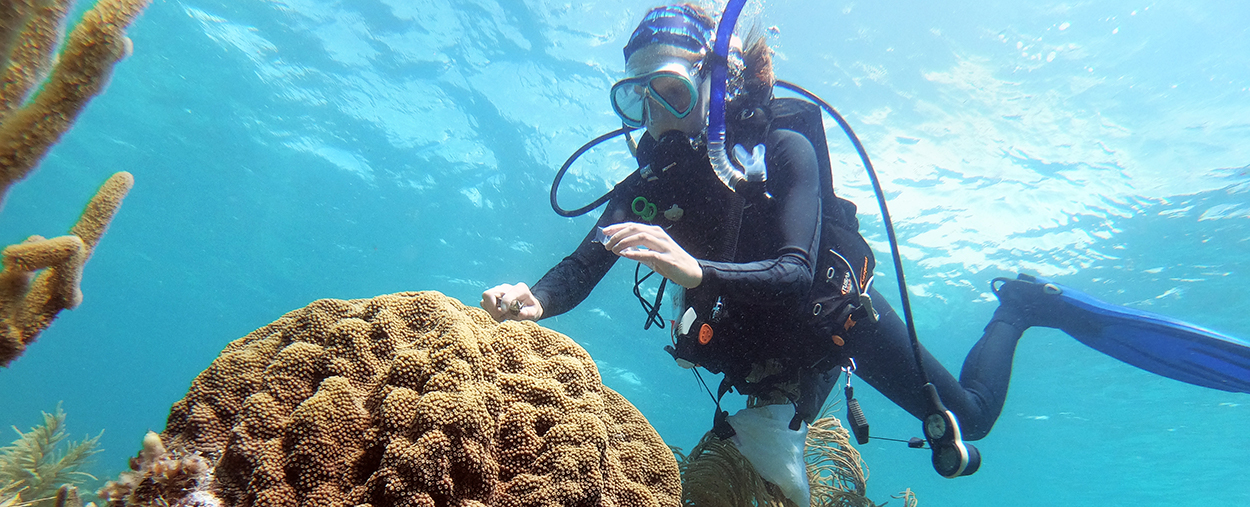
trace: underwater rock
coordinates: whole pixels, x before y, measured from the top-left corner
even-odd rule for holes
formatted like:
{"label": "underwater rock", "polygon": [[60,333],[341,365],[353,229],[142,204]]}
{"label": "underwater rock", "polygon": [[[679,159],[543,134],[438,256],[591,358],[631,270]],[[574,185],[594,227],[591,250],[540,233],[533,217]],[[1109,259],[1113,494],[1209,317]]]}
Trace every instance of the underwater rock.
{"label": "underwater rock", "polygon": [[208,482],[186,492],[210,493],[224,505],[308,506],[367,505],[377,506],[526,505],[678,506],[682,488],[675,457],[640,412],[621,396],[604,386],[590,355],[568,337],[529,322],[496,323],[484,312],[435,292],[389,294],[365,300],[319,300],[229,344],[212,364],[194,380],[186,397],[173,405],[165,431],[157,441],[182,456],[205,456],[213,466]]}

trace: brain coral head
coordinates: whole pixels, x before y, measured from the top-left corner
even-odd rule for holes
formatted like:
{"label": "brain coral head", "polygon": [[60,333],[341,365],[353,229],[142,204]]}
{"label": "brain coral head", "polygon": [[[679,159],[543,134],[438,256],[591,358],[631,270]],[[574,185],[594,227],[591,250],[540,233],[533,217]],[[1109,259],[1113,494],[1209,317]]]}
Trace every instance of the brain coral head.
{"label": "brain coral head", "polygon": [[[674,457],[642,415],[622,397],[604,386],[589,354],[569,338],[531,323],[495,323],[486,313],[434,292],[391,294],[361,301],[319,300],[229,344],[218,358],[194,380],[186,397],[173,405],[163,440],[165,447],[212,458],[212,482],[207,489],[225,505],[452,505],[463,506],[588,505],[677,506],[680,502],[680,482]],[[210,505],[204,497],[180,505]]]}

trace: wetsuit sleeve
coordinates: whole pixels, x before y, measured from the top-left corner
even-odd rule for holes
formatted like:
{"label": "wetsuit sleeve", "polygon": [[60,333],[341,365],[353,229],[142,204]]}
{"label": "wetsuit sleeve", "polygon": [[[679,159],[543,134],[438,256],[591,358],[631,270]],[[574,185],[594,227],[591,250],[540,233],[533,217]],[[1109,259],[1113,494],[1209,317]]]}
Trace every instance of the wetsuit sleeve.
{"label": "wetsuit sleeve", "polygon": [[618,196],[630,194],[628,188],[635,182],[632,175],[614,189],[614,195],[598,221],[574,251],[546,273],[530,290],[543,306],[543,319],[566,313],[584,300],[615,263],[619,257],[594,240],[598,228],[621,222],[628,205]]}
{"label": "wetsuit sleeve", "polygon": [[819,245],[820,218],[821,214],[819,168],[813,146],[801,135],[787,129],[771,132],[766,160],[768,171],[767,189],[775,201],[775,230],[755,231],[741,230],[738,251],[746,241],[762,241],[761,236],[770,236],[777,245],[774,257],[752,262],[730,263],[699,260],[704,275],[701,284],[729,299],[745,300],[758,305],[785,305],[799,303],[810,291]]}

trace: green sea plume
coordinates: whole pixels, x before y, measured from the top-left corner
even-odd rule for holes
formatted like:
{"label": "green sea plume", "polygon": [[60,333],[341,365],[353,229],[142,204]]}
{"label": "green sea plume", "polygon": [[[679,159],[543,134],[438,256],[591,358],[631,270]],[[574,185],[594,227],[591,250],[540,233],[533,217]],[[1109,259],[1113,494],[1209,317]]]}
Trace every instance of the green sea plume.
{"label": "green sea plume", "polygon": [[[77,442],[67,442],[68,436],[65,425],[66,413],[58,406],[54,414],[42,413],[43,422],[24,433],[14,427],[19,437],[8,446],[0,449],[0,507],[51,507],[65,504],[65,495],[84,480],[96,480],[83,470],[92,457],[99,452],[98,443],[100,435]],[[70,486],[61,492],[62,486]]]}

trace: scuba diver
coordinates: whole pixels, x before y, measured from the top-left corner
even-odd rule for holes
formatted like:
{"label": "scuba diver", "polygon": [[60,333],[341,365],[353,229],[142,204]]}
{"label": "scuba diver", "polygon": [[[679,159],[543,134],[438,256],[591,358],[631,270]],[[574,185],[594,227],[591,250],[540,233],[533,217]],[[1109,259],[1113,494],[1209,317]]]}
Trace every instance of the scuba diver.
{"label": "scuba diver", "polygon": [[[748,396],[748,409],[782,406],[787,410],[779,425],[800,433],[815,419],[841,375],[846,372],[847,418],[860,444],[868,442],[868,426],[849,385],[853,373],[923,422],[924,442],[914,438],[911,446],[932,448],[934,467],[947,478],[971,474],[979,467],[979,452],[965,442],[986,436],[1004,407],[1016,344],[1027,328],[1038,326],[1060,329],[1101,351],[1142,368],[1183,381],[1234,392],[1250,392],[1250,347],[1243,342],[1166,318],[1106,304],[1040,278],[995,279],[991,287],[1001,303],[970,352],[957,379],[917,342],[888,211],[865,152],[841,116],[810,92],[775,79],[765,38],[753,30],[744,43],[731,35],[744,0],[731,0],[719,24],[697,5],[672,3],[648,11],[623,49],[628,77],[611,86],[611,104],[625,126],[612,135],[646,129],[633,149],[640,168],[595,203],[571,213],[554,203],[560,177],[576,157],[610,135],[601,136],[570,158],[552,186],[552,205],[561,215],[574,216],[608,202],[597,223],[574,250],[531,287],[523,283],[499,285],[483,291],[481,305],[497,320],[537,320],[565,313],[583,301],[619,258],[636,261],[664,277],[653,303],[634,290],[648,314],[647,327],[666,324],[658,315],[666,286],[672,282],[679,311],[670,322],[674,343],[666,348],[681,367],[723,373],[712,430],[723,439],[735,435],[734,418],[719,408],[719,398],[731,389]],[[898,271],[904,314],[900,316],[873,286],[873,252],[859,234],[855,205],[834,195],[821,108],[839,122],[857,148],[877,190]],[[775,85],[794,90],[809,100],[773,97]],[[803,506],[806,475],[788,497]]]}

